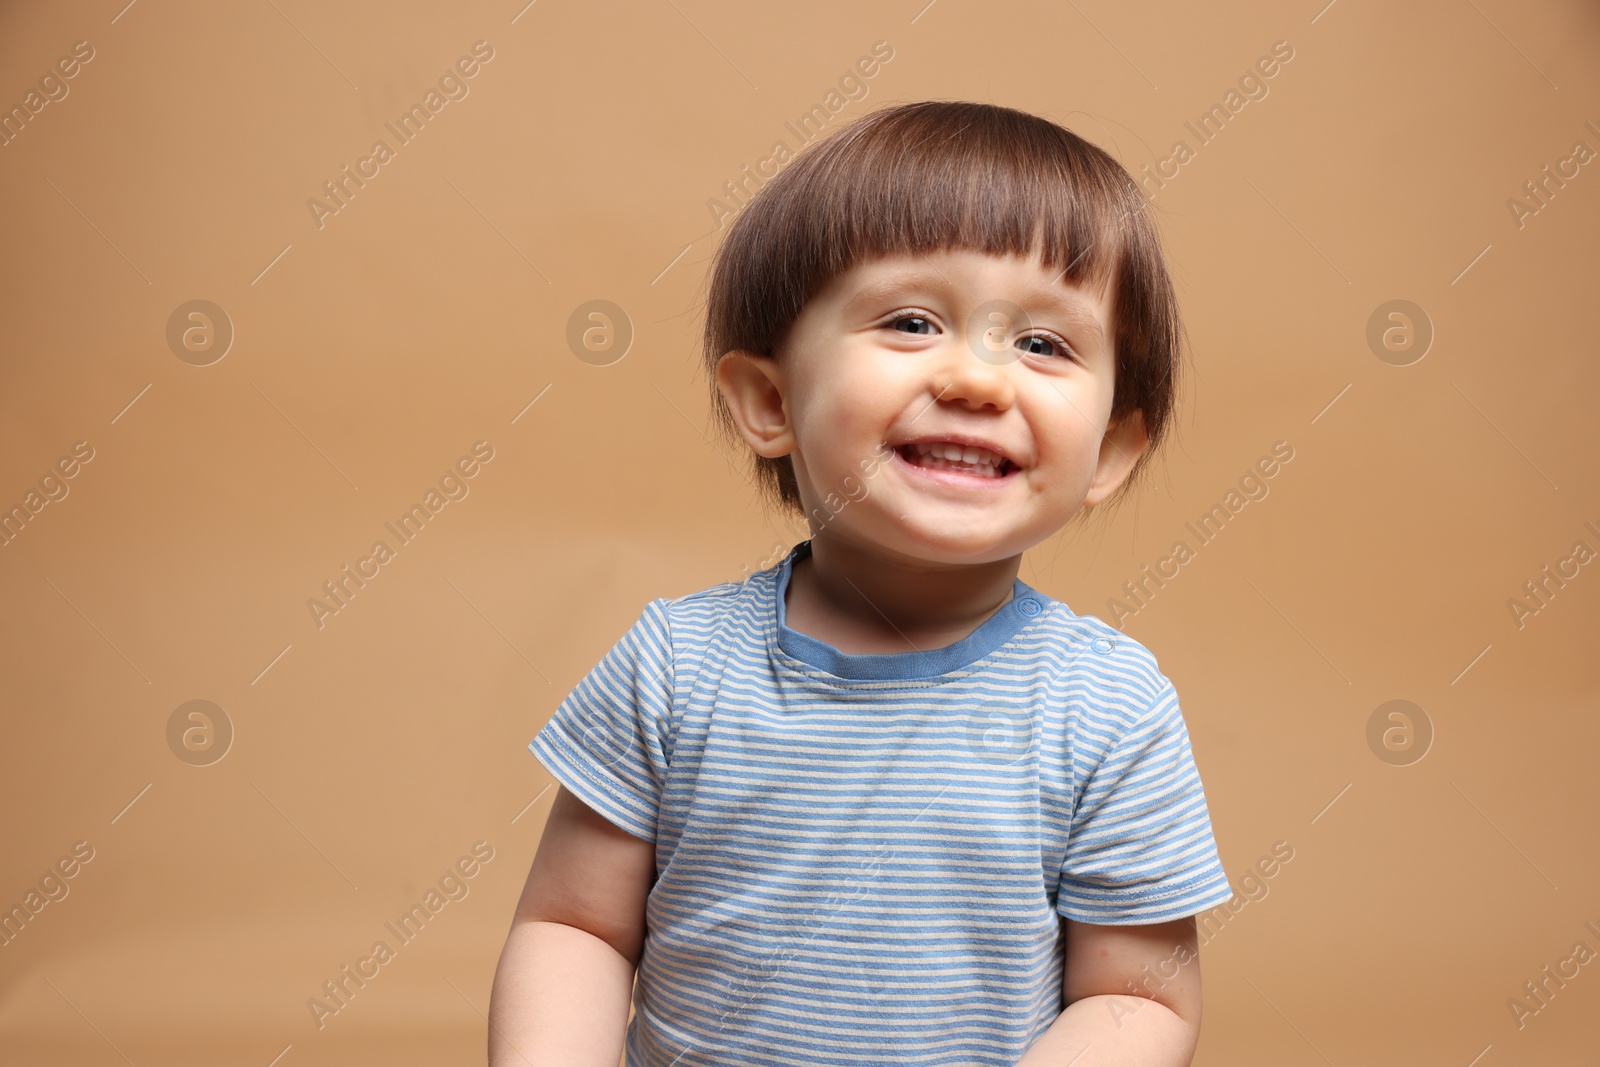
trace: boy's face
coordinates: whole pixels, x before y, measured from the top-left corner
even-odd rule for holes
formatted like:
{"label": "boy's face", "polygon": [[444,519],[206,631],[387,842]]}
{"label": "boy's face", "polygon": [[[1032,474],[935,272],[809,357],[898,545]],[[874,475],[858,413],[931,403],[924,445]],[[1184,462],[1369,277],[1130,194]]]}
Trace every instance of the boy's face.
{"label": "boy's face", "polygon": [[[1138,413],[1107,429],[1114,391],[1115,355],[1107,299],[1071,285],[1035,260],[953,250],[864,261],[836,277],[801,310],[777,360],[731,352],[718,365],[718,382],[747,441],[763,456],[790,455],[813,532],[825,517],[827,534],[902,560],[941,564],[974,564],[1010,558],[1051,536],[1085,504],[1100,503],[1120,484],[1147,443]],[[925,455],[929,443],[961,438],[1005,459],[997,466]]]}

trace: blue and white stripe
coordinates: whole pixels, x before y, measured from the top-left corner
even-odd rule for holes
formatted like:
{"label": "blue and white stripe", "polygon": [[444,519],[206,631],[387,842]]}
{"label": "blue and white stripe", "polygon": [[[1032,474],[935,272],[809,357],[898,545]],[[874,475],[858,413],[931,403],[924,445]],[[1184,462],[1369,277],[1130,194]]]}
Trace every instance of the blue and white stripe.
{"label": "blue and white stripe", "polygon": [[787,627],[782,595],[794,562],[811,549],[801,541],[782,563],[749,579],[647,604],[637,622],[563,701],[529,746],[554,777],[615,825],[656,845],[657,880],[646,905],[648,928],[627,1040],[629,1065],[706,1065],[1014,1064],[1061,1010],[1062,916],[1097,924],[1147,924],[1193,915],[1231,899],[1175,692],[1141,644],[1017,580],[1013,598],[964,640],[933,651],[851,656]]}

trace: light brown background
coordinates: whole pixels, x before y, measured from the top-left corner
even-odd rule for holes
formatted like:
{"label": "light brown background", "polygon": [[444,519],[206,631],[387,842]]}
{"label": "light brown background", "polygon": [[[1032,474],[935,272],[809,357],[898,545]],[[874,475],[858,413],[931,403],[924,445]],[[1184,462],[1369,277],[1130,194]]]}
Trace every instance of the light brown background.
{"label": "light brown background", "polygon": [[[479,1063],[492,971],[554,790],[526,742],[649,600],[736,579],[803,535],[761,511],[741,474],[743,458],[711,448],[696,347],[704,269],[717,237],[708,203],[881,39],[895,54],[837,122],[888,102],[940,97],[994,101],[1051,116],[1106,147],[1134,171],[1155,160],[1277,40],[1296,56],[1156,200],[1194,346],[1179,438],[1153,483],[1110,522],[1069,531],[1026,554],[1023,579],[1094,614],[1280,439],[1296,459],[1126,627],[1154,651],[1181,694],[1225,864],[1234,878],[1283,839],[1296,856],[1207,948],[1202,1064],[1590,1064],[1600,1043],[1600,966],[1589,966],[1519,1031],[1505,1003],[1600,921],[1595,832],[1597,566],[1588,566],[1519,630],[1506,602],[1600,523],[1593,428],[1599,164],[1590,164],[1519,230],[1505,202],[1600,123],[1600,13],[1588,2],[1181,3],[829,3],[778,8],[704,0],[586,4],[213,4],[109,1],[0,11],[0,101],[9,109],[80,39],[97,55],[1,154],[0,504],[11,505],[79,439],[97,455],[0,555],[4,722],[0,902],[9,909],[80,839],[96,856],[0,955],[0,1059],[65,1065]],[[496,450],[470,489],[320,630],[305,604],[480,438]],[[305,1003],[480,838],[496,858],[320,1032]],[[480,39],[496,57],[321,230],[305,204]],[[637,333],[620,363],[592,367],[567,350],[567,316],[594,297],[622,305]],[[195,368],[167,349],[167,317],[196,297],[219,303],[238,333],[225,359]],[[1365,343],[1368,315],[1395,297],[1424,307],[1437,336],[1420,363],[1388,366]],[[1417,702],[1437,733],[1420,763],[1390,767],[1365,742],[1372,710],[1395,697]],[[167,748],[168,717],[197,697],[220,704],[237,733],[221,762],[194,768]]]}

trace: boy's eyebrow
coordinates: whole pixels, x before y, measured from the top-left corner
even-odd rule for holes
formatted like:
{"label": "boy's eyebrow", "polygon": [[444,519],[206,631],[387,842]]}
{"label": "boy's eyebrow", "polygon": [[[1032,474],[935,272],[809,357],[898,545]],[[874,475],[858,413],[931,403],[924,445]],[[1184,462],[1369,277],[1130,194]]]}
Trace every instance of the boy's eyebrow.
{"label": "boy's eyebrow", "polygon": [[[1061,312],[1073,326],[1088,333],[1098,348],[1105,346],[1105,330],[1088,300],[1063,284],[1050,286],[1030,285],[1024,299],[1025,306],[1042,306]],[[953,285],[943,273],[932,267],[908,266],[890,272],[876,281],[864,285],[849,302],[849,306],[881,301],[906,288],[924,287],[948,289]]]}
{"label": "boy's eyebrow", "polygon": [[1093,311],[1091,302],[1070,288],[1054,286],[1048,288],[1032,287],[1029,295],[1040,304],[1060,310],[1073,326],[1089,335],[1097,348],[1103,348],[1105,344],[1105,331],[1098,317]]}

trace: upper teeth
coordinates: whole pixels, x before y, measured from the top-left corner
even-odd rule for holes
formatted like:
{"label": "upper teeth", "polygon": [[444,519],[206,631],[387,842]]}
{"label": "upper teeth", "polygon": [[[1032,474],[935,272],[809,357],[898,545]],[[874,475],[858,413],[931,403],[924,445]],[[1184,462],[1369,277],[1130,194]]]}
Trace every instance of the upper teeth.
{"label": "upper teeth", "polygon": [[913,445],[919,454],[937,456],[953,462],[963,462],[969,464],[981,463],[996,467],[1004,465],[1005,459],[992,451],[978,447],[958,445],[950,442],[919,442]]}

